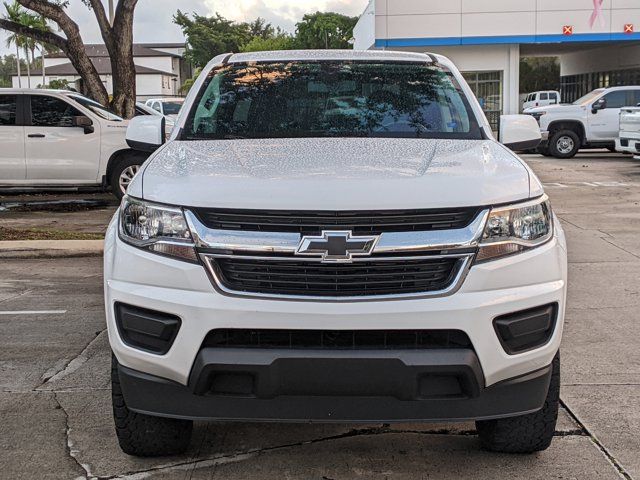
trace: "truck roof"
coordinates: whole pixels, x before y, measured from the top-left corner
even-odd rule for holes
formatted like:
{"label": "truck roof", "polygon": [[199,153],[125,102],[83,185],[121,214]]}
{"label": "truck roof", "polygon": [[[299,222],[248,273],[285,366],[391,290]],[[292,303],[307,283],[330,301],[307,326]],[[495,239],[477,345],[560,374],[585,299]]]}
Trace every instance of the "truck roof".
{"label": "truck roof", "polygon": [[339,50],[292,50],[272,51],[240,53],[232,54],[227,61],[229,63],[237,63],[269,61],[275,62],[284,61],[340,60],[345,61],[354,60],[387,61],[428,62],[435,59],[440,62],[448,62],[445,57],[438,55],[428,53],[406,52],[384,50]]}
{"label": "truck roof", "polygon": [[19,94],[42,93],[65,94],[77,94],[79,93],[70,90],[58,89],[49,89],[27,88],[0,88],[0,94]]}

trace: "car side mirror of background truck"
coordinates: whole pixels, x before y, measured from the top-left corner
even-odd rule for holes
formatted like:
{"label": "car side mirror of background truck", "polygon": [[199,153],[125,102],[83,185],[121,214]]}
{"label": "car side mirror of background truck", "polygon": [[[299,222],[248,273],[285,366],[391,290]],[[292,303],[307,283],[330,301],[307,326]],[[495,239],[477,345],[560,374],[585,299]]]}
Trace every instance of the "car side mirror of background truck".
{"label": "car side mirror of background truck", "polygon": [[536,148],[539,144],[541,140],[541,134],[539,125],[533,116],[527,115],[502,115],[500,118],[500,126],[499,141],[512,150],[527,150]]}
{"label": "car side mirror of background truck", "polygon": [[94,132],[96,130],[93,126],[93,121],[89,117],[82,115],[78,116],[73,116],[73,126],[76,127],[83,128],[85,134],[89,134]]}
{"label": "car side mirror of background truck", "polygon": [[126,134],[126,139],[127,143],[132,149],[147,152],[152,152],[159,148],[165,141],[165,117],[157,115],[142,115],[131,119],[128,126]]}
{"label": "car side mirror of background truck", "polygon": [[598,111],[606,108],[606,100],[605,98],[601,98],[595,102],[592,106],[592,113],[596,115]]}

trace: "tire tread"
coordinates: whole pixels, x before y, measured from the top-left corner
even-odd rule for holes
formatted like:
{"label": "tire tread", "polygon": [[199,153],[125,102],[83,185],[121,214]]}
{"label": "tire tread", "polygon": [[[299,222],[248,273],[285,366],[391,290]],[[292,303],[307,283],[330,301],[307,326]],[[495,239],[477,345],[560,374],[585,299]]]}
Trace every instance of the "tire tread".
{"label": "tire tread", "polygon": [[558,352],[552,363],[552,374],[548,393],[543,408],[535,413],[502,419],[475,422],[482,446],[486,450],[504,453],[532,453],[545,450],[550,446],[555,432],[560,399],[560,357]]}
{"label": "tire tread", "polygon": [[113,413],[116,432],[119,444],[123,452],[133,456],[146,457],[173,455],[183,453],[187,450],[191,439],[193,425],[192,421],[158,417],[137,413],[128,409],[121,389],[118,371],[118,362],[112,354],[111,376]]}

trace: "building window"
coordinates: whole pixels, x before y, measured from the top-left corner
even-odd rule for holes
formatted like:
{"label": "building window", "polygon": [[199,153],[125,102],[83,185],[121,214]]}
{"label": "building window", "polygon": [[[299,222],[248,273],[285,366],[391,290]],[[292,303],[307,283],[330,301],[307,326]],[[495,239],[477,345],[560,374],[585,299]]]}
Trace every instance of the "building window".
{"label": "building window", "polygon": [[561,77],[562,100],[565,102],[571,103],[595,89],[619,86],[637,85],[640,84],[640,69],[629,69],[607,72],[598,72],[567,76]]}
{"label": "building window", "polygon": [[503,110],[503,71],[491,71],[489,72],[463,72],[463,76],[476,96],[486,116],[493,131],[497,132],[499,127],[500,117]]}

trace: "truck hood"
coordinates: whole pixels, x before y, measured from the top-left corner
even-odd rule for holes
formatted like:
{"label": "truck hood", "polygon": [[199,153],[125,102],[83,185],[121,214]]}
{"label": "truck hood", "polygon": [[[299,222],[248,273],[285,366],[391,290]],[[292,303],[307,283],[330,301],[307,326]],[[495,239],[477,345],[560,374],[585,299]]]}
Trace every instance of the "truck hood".
{"label": "truck hood", "polygon": [[585,107],[579,105],[567,104],[561,104],[559,105],[551,105],[540,107],[527,108],[524,113],[529,114],[544,112],[548,114],[579,112],[583,111]]}
{"label": "truck hood", "polygon": [[132,193],[149,200],[173,205],[249,209],[340,210],[435,208],[499,204],[528,198],[530,193],[529,171],[517,156],[493,140],[454,140],[355,138],[307,138],[303,139],[257,139],[202,141],[172,141],[160,150],[143,171],[140,185],[135,185]]}

